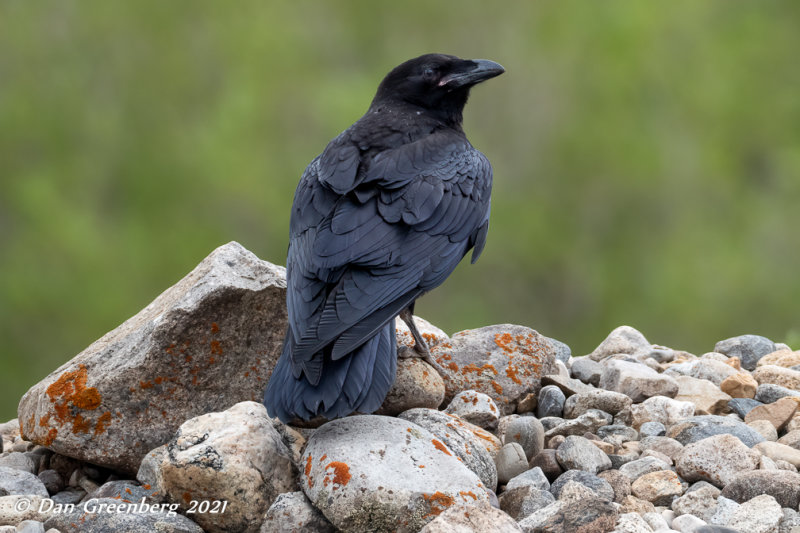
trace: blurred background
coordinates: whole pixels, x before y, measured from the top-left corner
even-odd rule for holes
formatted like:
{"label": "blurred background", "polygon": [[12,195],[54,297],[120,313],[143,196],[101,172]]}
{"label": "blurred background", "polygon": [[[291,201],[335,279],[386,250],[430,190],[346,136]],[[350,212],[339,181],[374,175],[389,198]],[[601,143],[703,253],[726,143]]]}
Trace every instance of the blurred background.
{"label": "blurred background", "polygon": [[508,73],[475,89],[465,114],[465,128],[472,143],[489,157],[496,171],[488,246],[476,266],[464,262],[441,288],[417,302],[417,313],[449,332],[505,322],[523,324],[569,344],[577,356],[591,351],[616,325],[632,324],[652,342],[702,354],[726,337],[753,332],[800,348],[800,30],[800,3],[791,1],[545,2],[416,1],[240,2],[139,0],[135,2],[6,0],[0,4],[0,421],[13,418],[19,397],[37,381],[135,313],[188,272],[215,247],[235,239],[263,259],[284,264],[290,204],[297,181],[307,163],[365,111],[382,76],[405,59],[433,51],[500,61]]}

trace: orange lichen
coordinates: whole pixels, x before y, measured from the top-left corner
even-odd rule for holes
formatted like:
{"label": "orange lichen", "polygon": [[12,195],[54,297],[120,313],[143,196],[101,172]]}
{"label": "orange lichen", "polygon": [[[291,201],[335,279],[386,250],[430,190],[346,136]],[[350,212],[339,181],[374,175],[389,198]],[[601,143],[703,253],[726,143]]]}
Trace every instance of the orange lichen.
{"label": "orange lichen", "polygon": [[[337,485],[344,486],[348,484],[351,478],[351,475],[349,471],[349,467],[346,463],[334,461],[325,466],[326,470],[329,468],[333,468],[333,483]],[[327,476],[323,483],[326,487],[329,481]]]}
{"label": "orange lichen", "polygon": [[141,389],[149,389],[153,387],[154,386],[152,381],[148,380],[149,381],[139,381],[139,385]]}
{"label": "orange lichen", "polygon": [[518,384],[522,383],[517,374],[518,372],[517,368],[511,365],[509,365],[506,369],[506,375],[514,382]]}
{"label": "orange lichen", "polygon": [[102,434],[107,428],[111,421],[112,416],[110,412],[107,411],[101,415],[98,419],[96,425],[94,433],[95,436]]}
{"label": "orange lichen", "polygon": [[455,362],[452,362],[447,365],[447,366],[450,370],[455,371],[453,372],[458,371],[459,367],[458,366]]}
{"label": "orange lichen", "polygon": [[436,490],[436,492],[432,494],[423,494],[424,500],[430,504],[430,511],[427,516],[434,515],[439,515],[449,507],[453,505],[455,501],[453,497]]}
{"label": "orange lichen", "polygon": [[313,487],[313,483],[311,475],[310,475],[312,467],[312,456],[309,454],[307,458],[305,467],[304,471],[305,475],[308,480],[309,484],[309,486]]}
{"label": "orange lichen", "polygon": [[55,440],[58,434],[58,432],[56,428],[51,428],[43,441],[43,445],[46,446],[50,446]]}
{"label": "orange lichen", "polygon": [[192,499],[191,493],[187,491],[182,494],[182,499],[185,505],[189,505]]}
{"label": "orange lichen", "polygon": [[223,354],[220,342],[215,340],[211,340],[210,345],[211,353],[215,355],[221,355]]}
{"label": "orange lichen", "polygon": [[212,322],[211,326],[211,330],[212,334],[215,334],[219,332],[219,327],[217,323],[216,322]]}
{"label": "orange lichen", "polygon": [[497,382],[493,380],[492,379],[491,384],[497,394],[499,395],[503,394],[503,389],[501,385]]}
{"label": "orange lichen", "polygon": [[149,484],[143,484],[142,486],[145,490],[149,490],[151,489],[151,485]]}
{"label": "orange lichen", "polygon": [[440,441],[436,439],[432,439],[432,442],[435,447],[442,452],[448,455],[452,455],[445,445]]}
{"label": "orange lichen", "polygon": [[468,501],[466,496],[469,496],[473,498],[473,500],[477,501],[477,496],[471,491],[460,491],[459,493],[464,501]]}
{"label": "orange lichen", "polygon": [[89,422],[83,418],[81,414],[77,414],[73,421],[73,433],[88,433],[90,426]]}
{"label": "orange lichen", "polygon": [[42,427],[47,427],[50,417],[50,413],[48,413],[41,417],[39,421],[39,425]]}

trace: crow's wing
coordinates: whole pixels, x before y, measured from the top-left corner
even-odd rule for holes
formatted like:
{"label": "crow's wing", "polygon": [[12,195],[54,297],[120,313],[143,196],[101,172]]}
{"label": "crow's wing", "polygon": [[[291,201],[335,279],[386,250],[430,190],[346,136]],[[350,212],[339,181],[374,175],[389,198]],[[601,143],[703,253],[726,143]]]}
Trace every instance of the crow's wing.
{"label": "crow's wing", "polygon": [[[298,187],[292,212],[290,249],[287,264],[289,286],[288,299],[290,326],[296,344],[291,354],[295,377],[304,371],[311,384],[317,383],[322,369],[321,349],[333,343],[331,358],[337,359],[354,350],[424,292],[442,283],[469,249],[475,247],[474,258],[482,249],[488,225],[489,203],[492,174],[488,160],[462,137],[453,138],[434,134],[422,140],[379,153],[364,170],[348,153],[338,157],[325,151],[325,159],[335,161],[335,170],[327,169],[322,157],[310,164]],[[334,176],[335,189],[328,184],[328,176]],[[351,188],[342,195],[345,184]]]}

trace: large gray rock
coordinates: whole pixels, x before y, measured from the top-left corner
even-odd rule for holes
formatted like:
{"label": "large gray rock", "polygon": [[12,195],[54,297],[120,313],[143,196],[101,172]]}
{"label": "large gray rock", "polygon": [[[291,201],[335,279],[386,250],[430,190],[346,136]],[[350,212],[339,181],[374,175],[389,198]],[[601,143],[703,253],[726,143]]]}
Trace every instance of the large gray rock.
{"label": "large gray rock", "polygon": [[149,510],[145,512],[136,512],[142,502],[128,502],[111,498],[89,499],[75,507],[74,511],[54,513],[43,525],[48,530],[53,528],[63,533],[108,533],[122,531],[129,533],[150,533],[154,532],[173,533],[203,533],[203,529],[189,518],[172,510]]}
{"label": "large gray rock", "polygon": [[642,355],[646,355],[652,350],[652,346],[647,340],[641,332],[629,326],[620,326],[612,331],[607,337],[589,356],[593,361],[599,361],[615,354]]}
{"label": "large gray rock", "polygon": [[541,386],[540,377],[556,370],[555,348],[548,339],[532,329],[517,325],[501,324],[460,332],[453,335],[449,341],[438,344],[431,349],[431,354],[445,370],[446,401],[450,401],[457,393],[466,390],[474,390],[490,395],[503,415],[512,414],[517,402],[530,393],[537,393]]}
{"label": "large gray rock", "polygon": [[512,479],[525,472],[528,468],[528,462],[523,448],[517,442],[511,442],[504,445],[496,457],[496,462],[498,482],[502,484],[506,484]]}
{"label": "large gray rock", "polygon": [[608,456],[586,438],[578,436],[568,436],[564,442],[557,449],[557,458],[563,469],[568,470],[581,470],[594,474],[611,468],[611,462]]}
{"label": "large gray rock", "polygon": [[696,516],[708,523],[716,513],[718,505],[717,498],[719,494],[719,490],[712,486],[707,486],[687,493],[673,501],[671,505],[672,509],[677,515],[690,514]]}
{"label": "large gray rock", "polygon": [[758,385],[754,399],[754,400],[765,404],[773,403],[785,397],[791,397],[800,398],[800,391],[790,389],[784,386],[768,383]]}
{"label": "large gray rock", "polygon": [[264,521],[260,529],[260,533],[305,533],[309,532],[320,533],[335,533],[335,529],[325,518],[320,511],[313,507],[302,491],[280,494],[267,511]]}
{"label": "large gray rock", "polygon": [[493,458],[476,435],[474,428],[470,428],[470,424],[451,414],[431,409],[417,408],[401,413],[400,418],[410,421],[426,429],[432,433],[471,470],[479,477],[486,487],[492,490],[496,489],[498,478],[498,474]]}
{"label": "large gray rock", "polygon": [[296,489],[296,472],[291,459],[291,454],[274,428],[263,405],[255,402],[242,402],[223,412],[205,414],[184,422],[170,442],[160,464],[162,488],[172,502],[178,503],[184,511],[189,509],[190,501],[228,501],[225,513],[197,513],[193,518],[208,532],[257,532],[267,510],[279,494]]}
{"label": "large gray rock", "polygon": [[650,473],[669,469],[671,465],[658,458],[647,456],[627,463],[623,465],[618,470],[627,477],[632,482],[636,480],[640,477]]}
{"label": "large gray rock", "polygon": [[508,515],[486,503],[475,503],[450,507],[421,529],[419,533],[516,533],[522,531],[518,524]]}
{"label": "large gray rock", "polygon": [[653,396],[664,396],[672,398],[677,394],[679,387],[674,378],[660,373],[646,365],[617,359],[605,361],[605,368],[600,381],[601,388],[618,392],[628,395],[634,403],[639,403]]}
{"label": "large gray rock", "polygon": [[719,487],[723,487],[733,480],[739,474],[757,469],[759,464],[760,453],[748,447],[733,435],[721,434],[709,437],[687,445],[677,458],[676,463],[676,470],[686,481],[694,481],[703,480],[708,481]]}
{"label": "large gray rock", "polygon": [[22,398],[18,411],[25,438],[68,456],[135,474],[141,460],[148,451],[168,441],[185,420],[204,413],[224,409],[244,400],[259,401],[280,352],[286,329],[285,288],[285,269],[260,260],[237,243],[232,242],[215,250],[190,273],[137,314],[95,342],[30,389]]}
{"label": "large gray rock", "polygon": [[763,436],[743,422],[726,417],[714,415],[703,415],[689,418],[670,427],[667,432],[667,436],[676,440],[685,445],[716,435],[725,434],[731,434],[738,438],[746,445],[750,447],[765,440]]}
{"label": "large gray rock", "polygon": [[738,357],[743,368],[751,371],[755,369],[759,359],[766,355],[776,351],[776,346],[770,339],[756,335],[742,335],[718,342],[715,346],[714,351],[732,357]]}
{"label": "large gray rock", "polygon": [[737,476],[725,486],[721,495],[737,502],[743,503],[761,494],[767,494],[775,498],[781,506],[796,509],[800,503],[800,474],[783,470],[761,470],[754,472],[746,472]]}
{"label": "large gray rock", "polygon": [[300,476],[302,488],[314,506],[319,509],[333,525],[343,531],[397,531],[401,533],[418,531],[428,522],[456,503],[489,502],[486,488],[477,475],[467,468],[448,447],[431,432],[407,420],[374,415],[362,415],[331,421],[318,428],[309,439],[303,457],[304,473]]}
{"label": "large gray rock", "polygon": [[523,486],[530,486],[536,489],[549,491],[550,487],[550,484],[546,476],[540,467],[534,467],[516,476],[509,481],[506,486],[506,490],[508,490]]}
{"label": "large gray rock", "polygon": [[15,495],[34,495],[46,498],[50,495],[45,486],[38,477],[29,472],[13,468],[5,467],[0,467],[0,496]]}

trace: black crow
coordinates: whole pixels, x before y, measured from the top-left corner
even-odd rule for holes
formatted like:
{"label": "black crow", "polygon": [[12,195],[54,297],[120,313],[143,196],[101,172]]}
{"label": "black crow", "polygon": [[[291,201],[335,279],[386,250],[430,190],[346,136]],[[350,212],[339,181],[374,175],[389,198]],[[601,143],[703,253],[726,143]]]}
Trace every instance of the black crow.
{"label": "black crow", "polygon": [[489,60],[464,60],[451,55],[427,54],[400,64],[383,79],[366,114],[336,138],[307,166],[295,193],[290,222],[290,241],[287,262],[287,302],[289,326],[282,352],[263,397],[269,414],[287,422],[321,416],[331,420],[354,412],[371,413],[380,407],[395,378],[397,351],[393,319],[399,314],[414,335],[417,353],[433,363],[412,319],[414,300],[442,283],[471,248],[473,264],[483,249],[488,228],[492,171],[489,160],[469,143],[462,128],[462,113],[472,86],[505,72],[502,66]]}

